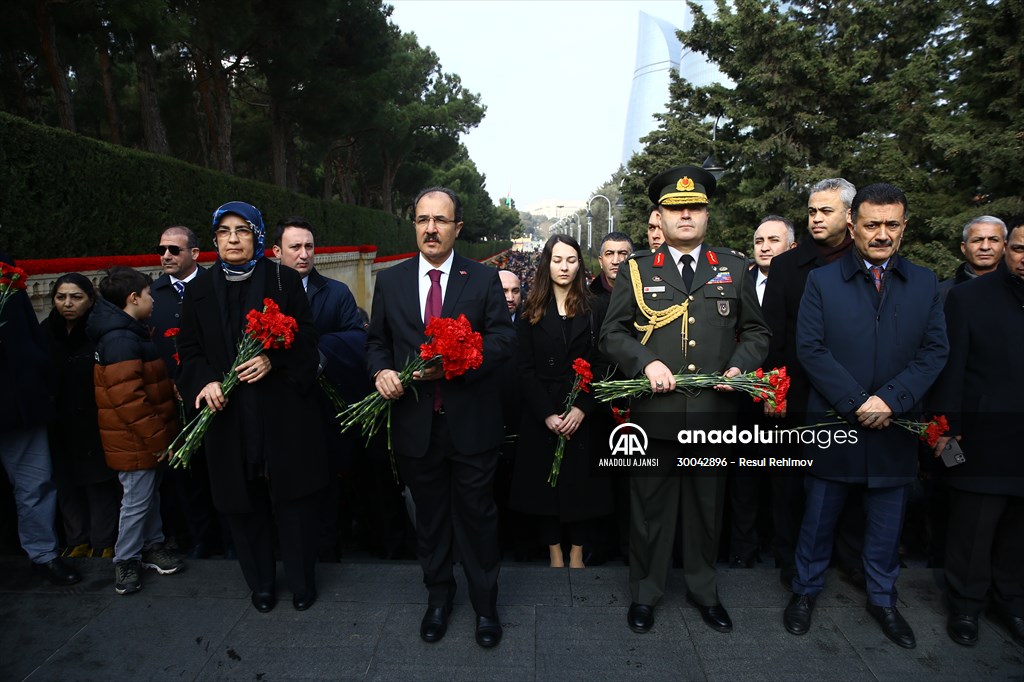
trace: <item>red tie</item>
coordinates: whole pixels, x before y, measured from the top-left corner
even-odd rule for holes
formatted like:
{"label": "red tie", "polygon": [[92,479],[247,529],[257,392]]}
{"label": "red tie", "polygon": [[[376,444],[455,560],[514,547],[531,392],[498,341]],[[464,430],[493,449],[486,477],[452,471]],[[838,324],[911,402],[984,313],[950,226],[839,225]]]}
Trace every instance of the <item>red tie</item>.
{"label": "red tie", "polygon": [[[433,319],[441,316],[442,302],[442,294],[440,280],[442,275],[442,271],[438,269],[432,269],[428,272],[431,282],[427,297],[424,314],[424,319],[426,325]],[[443,404],[440,386],[440,382],[436,382],[433,405],[434,412],[441,411]]]}
{"label": "red tie", "polygon": [[870,268],[875,286],[876,286],[876,290],[880,292],[882,285],[882,279],[884,268],[880,266],[871,266]]}

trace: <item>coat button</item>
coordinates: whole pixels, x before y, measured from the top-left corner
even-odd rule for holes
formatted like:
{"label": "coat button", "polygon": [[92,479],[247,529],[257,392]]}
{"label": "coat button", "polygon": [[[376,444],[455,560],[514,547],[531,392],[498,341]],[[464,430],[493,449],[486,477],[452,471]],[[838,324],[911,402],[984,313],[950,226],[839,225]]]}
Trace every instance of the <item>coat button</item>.
{"label": "coat button", "polygon": [[657,298],[657,293],[652,293],[652,298]]}
{"label": "coat button", "polygon": [[694,301],[695,299],[693,295],[689,295],[688,298],[689,301]]}
{"label": "coat button", "polygon": [[890,384],[888,385],[887,386],[887,390],[893,390],[894,388],[895,387],[891,384]]}
{"label": "coat button", "polygon": [[696,370],[696,366],[693,364],[691,364],[687,366],[687,370],[691,372],[695,372]]}
{"label": "coat button", "polygon": [[548,364],[549,366],[553,366],[554,364],[554,359],[553,357],[549,357]]}
{"label": "coat button", "polygon": [[688,323],[691,324],[695,324],[696,320],[694,317],[689,317],[688,319]]}
{"label": "coat button", "polygon": [[695,340],[690,340],[688,343],[689,347],[695,347],[697,344]]}

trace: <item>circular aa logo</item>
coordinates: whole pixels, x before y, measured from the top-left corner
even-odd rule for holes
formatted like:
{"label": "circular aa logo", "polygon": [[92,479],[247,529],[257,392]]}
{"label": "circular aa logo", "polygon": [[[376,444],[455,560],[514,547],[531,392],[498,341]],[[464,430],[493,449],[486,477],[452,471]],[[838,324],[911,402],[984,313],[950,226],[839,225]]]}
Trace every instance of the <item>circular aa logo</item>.
{"label": "circular aa logo", "polygon": [[611,432],[609,438],[609,448],[611,456],[620,455],[645,457],[648,444],[648,437],[645,431],[637,424],[627,422],[617,425]]}

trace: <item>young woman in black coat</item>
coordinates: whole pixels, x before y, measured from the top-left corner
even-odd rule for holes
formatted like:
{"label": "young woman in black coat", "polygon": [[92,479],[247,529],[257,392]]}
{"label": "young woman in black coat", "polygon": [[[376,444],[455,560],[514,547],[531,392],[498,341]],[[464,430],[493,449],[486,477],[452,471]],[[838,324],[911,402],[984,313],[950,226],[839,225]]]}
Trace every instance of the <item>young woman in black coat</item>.
{"label": "young woman in black coat", "polygon": [[95,345],[86,334],[86,324],[96,299],[96,291],[89,279],[78,273],[67,273],[56,280],[51,291],[52,310],[41,326],[52,364],[55,380],[54,393],[55,405],[54,418],[49,425],[50,448],[60,516],[65,534],[65,556],[75,557],[94,556],[112,557],[118,526],[121,490],[116,473],[107,467],[98,428],[93,373],[95,362]]}
{"label": "young woman in black coat", "polygon": [[[593,475],[591,465],[595,455],[590,430],[594,411],[602,408],[589,393],[581,392],[566,417],[561,417],[575,378],[573,363],[577,357],[590,361],[594,377],[603,377],[605,364],[598,355],[596,345],[605,310],[599,300],[592,297],[585,285],[585,270],[579,245],[570,236],[553,235],[546,244],[523,312],[517,323],[518,356],[523,411],[511,491],[510,507],[536,517],[542,541],[549,547],[551,567],[564,567],[561,541],[566,538],[570,545],[570,568],[583,568],[583,545],[590,540],[594,519],[612,512],[611,479]],[[547,482],[559,435],[568,439],[556,487]]]}

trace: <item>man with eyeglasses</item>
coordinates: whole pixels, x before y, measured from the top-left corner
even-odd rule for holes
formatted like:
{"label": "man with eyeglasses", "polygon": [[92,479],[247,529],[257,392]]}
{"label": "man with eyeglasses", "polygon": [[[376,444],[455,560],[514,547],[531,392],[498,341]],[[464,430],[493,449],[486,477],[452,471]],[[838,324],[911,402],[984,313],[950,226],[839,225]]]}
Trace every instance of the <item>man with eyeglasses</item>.
{"label": "man with eyeglasses", "polygon": [[[516,339],[497,271],[454,252],[456,238],[462,228],[462,206],[457,194],[448,188],[434,187],[421,191],[413,205],[418,256],[377,274],[367,344],[367,365],[378,393],[391,402],[392,437],[398,470],[415,499],[417,548],[428,593],[428,607],[421,622],[420,637],[428,643],[444,638],[455,595],[454,561],[461,560],[466,575],[470,601],[477,615],[475,639],[482,648],[497,646],[503,633],[496,609],[500,555],[498,543],[498,513],[492,492],[503,433],[500,405],[500,369],[512,358]],[[413,374],[415,387],[403,387],[398,372],[409,359],[418,355],[427,322],[434,317],[456,318],[463,313],[483,339],[483,362],[480,368],[446,380],[443,367],[437,366]]]}
{"label": "man with eyeglasses", "polygon": [[[180,373],[174,338],[165,337],[166,330],[180,327],[181,301],[186,287],[207,272],[196,262],[200,252],[196,235],[188,227],[177,225],[165,228],[154,252],[159,256],[163,274],[154,281],[150,288],[155,307],[149,324],[154,328],[154,340],[167,367],[168,375],[175,383]],[[204,558],[210,555],[213,541],[213,508],[205,467],[205,458],[201,454],[193,459],[192,471],[172,468],[164,478],[162,496],[168,508],[164,512],[165,535],[178,537],[180,519],[184,519],[192,545],[185,558],[189,559]]]}

